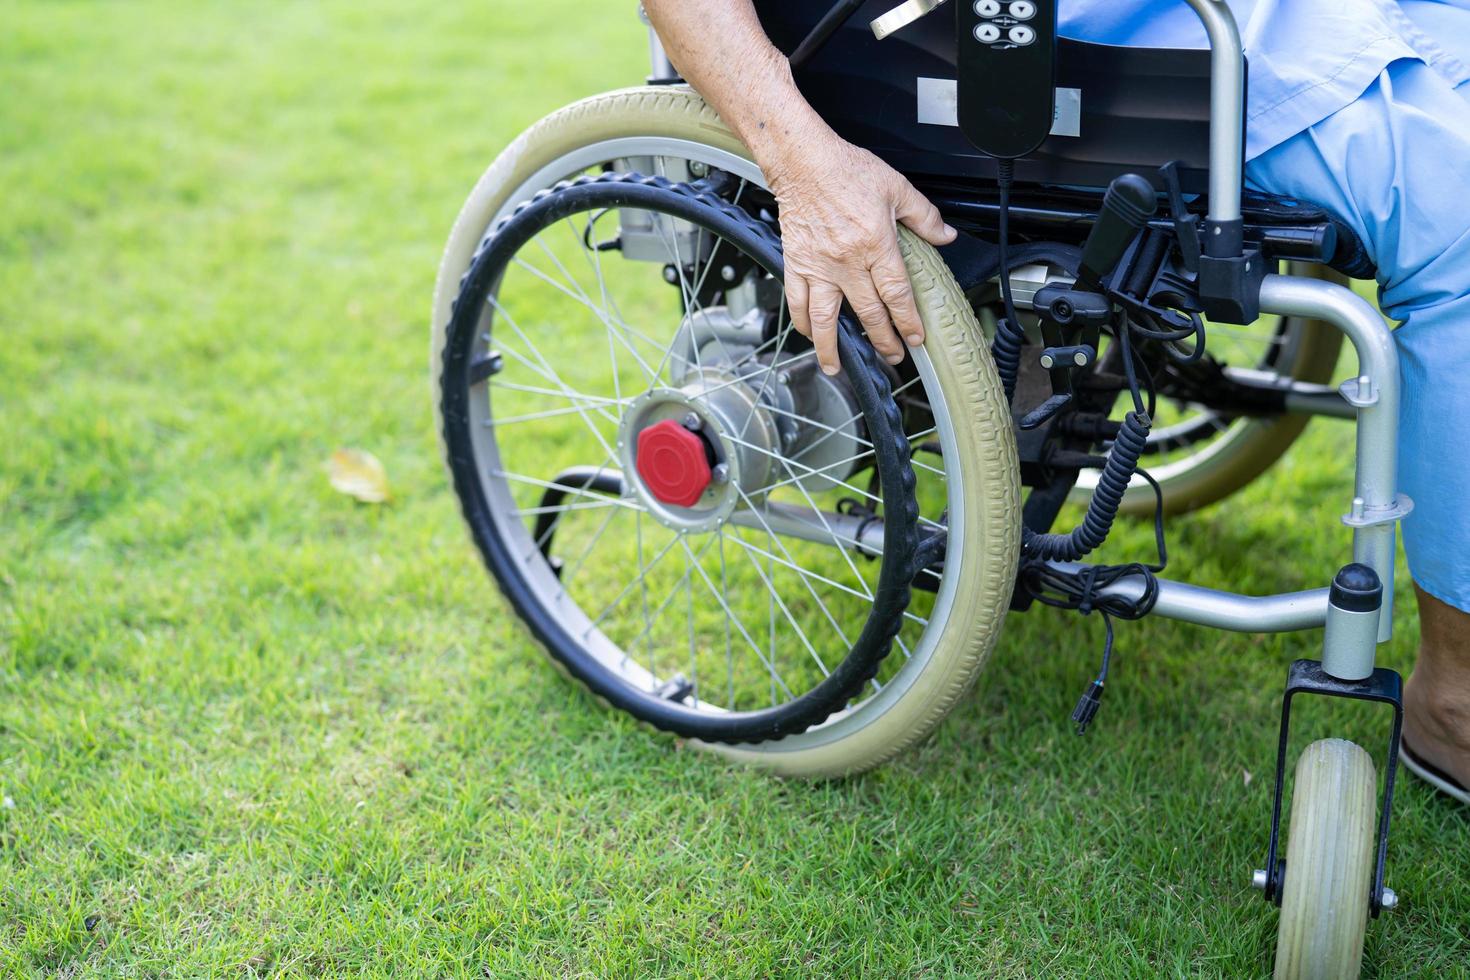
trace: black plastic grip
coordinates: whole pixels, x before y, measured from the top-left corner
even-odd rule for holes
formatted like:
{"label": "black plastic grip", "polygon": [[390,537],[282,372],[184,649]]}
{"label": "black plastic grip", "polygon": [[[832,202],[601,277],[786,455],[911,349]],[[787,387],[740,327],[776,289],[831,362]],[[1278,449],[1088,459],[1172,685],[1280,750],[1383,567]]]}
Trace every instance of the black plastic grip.
{"label": "black plastic grip", "polygon": [[1097,219],[1085,243],[1079,269],[1079,283],[1090,289],[1097,289],[1102,278],[1111,272],[1137,232],[1157,210],[1157,195],[1151,183],[1143,177],[1135,174],[1124,174],[1114,179],[1109,185]]}

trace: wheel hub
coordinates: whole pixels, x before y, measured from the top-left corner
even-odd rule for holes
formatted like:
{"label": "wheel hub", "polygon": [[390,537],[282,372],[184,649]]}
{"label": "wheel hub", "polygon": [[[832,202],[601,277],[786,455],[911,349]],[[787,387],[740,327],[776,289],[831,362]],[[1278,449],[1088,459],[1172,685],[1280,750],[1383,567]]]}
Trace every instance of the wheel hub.
{"label": "wheel hub", "polygon": [[700,436],[671,419],[664,419],[642,430],[637,436],[636,469],[639,477],[654,497],[667,504],[688,507],[698,502],[711,482],[712,474],[709,458],[714,453]]}
{"label": "wheel hub", "polygon": [[[754,498],[764,493],[783,450],[782,435],[771,413],[760,403],[750,377],[742,378],[721,370],[708,368],[690,373],[679,388],[654,388],[631,401],[619,424],[618,453],[631,490],[659,522],[680,531],[710,531],[721,525],[743,497]],[[754,384],[759,385],[763,376],[754,374]]]}

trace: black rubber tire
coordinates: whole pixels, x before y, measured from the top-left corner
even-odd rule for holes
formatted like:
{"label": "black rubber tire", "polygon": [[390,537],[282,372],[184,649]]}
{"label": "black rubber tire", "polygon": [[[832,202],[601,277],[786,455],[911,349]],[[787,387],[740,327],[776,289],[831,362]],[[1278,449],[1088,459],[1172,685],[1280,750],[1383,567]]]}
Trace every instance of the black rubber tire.
{"label": "black rubber tire", "polygon": [[753,711],[709,713],[635,688],[600,664],[543,604],[524,578],[521,561],[509,551],[503,524],[520,518],[498,513],[486,497],[473,445],[469,407],[473,345],[481,331],[486,298],[515,254],[540,231],[572,213],[626,207],[670,215],[706,229],[742,251],[779,281],[785,271],[779,240],[769,228],[740,209],[696,187],[634,174],[604,174],[557,186],[521,206],[484,240],[463,278],[441,356],[440,419],[452,480],[473,539],[502,591],[543,647],[573,676],[609,704],[659,729],[708,742],[739,743],[773,740],[808,729],[843,708],[874,675],[890,649],[909,600],[919,537],[915,482],[899,412],[876,354],[845,318],[838,335],[841,360],[873,445],[884,508],[884,547],[871,610],[848,655],[818,685],[781,705]]}

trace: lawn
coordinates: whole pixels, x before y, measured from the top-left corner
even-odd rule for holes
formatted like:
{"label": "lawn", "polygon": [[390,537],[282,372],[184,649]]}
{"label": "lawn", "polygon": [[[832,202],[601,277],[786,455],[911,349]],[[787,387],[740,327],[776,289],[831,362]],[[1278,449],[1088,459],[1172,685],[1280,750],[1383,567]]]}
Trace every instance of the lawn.
{"label": "lawn", "polygon": [[[464,534],[434,443],[426,362],[427,314],[439,248],[464,195],[490,159],[523,127],[568,100],[643,78],[645,42],[631,3],[118,3],[9,1],[0,6],[0,731],[0,972],[7,976],[404,975],[527,976],[1242,976],[1268,973],[1276,916],[1248,885],[1264,858],[1281,682],[1290,659],[1315,655],[1321,634],[1245,638],[1158,621],[1121,625],[1110,697],[1086,739],[1073,736],[1066,717],[1096,665],[1101,623],[1050,611],[1012,617],[982,684],[928,744],[876,773],[839,783],[802,785],[735,768],[629,723],[559,678],[513,621]],[[1170,524],[1175,566],[1200,583],[1257,592],[1316,587],[1346,555],[1351,430],[1322,422],[1268,476],[1226,504]],[[1465,976],[1470,968],[1470,822],[1409,777],[1398,795],[1388,875],[1403,904],[1369,927],[1370,976]],[[386,463],[394,499],[362,506],[329,488],[324,461],[341,445],[368,448]],[[1381,749],[1385,716],[1366,708],[1302,710],[1295,743],[1329,732]],[[1408,594],[1385,661],[1407,671],[1417,638]],[[1113,554],[1147,556],[1147,528],[1128,527]]]}

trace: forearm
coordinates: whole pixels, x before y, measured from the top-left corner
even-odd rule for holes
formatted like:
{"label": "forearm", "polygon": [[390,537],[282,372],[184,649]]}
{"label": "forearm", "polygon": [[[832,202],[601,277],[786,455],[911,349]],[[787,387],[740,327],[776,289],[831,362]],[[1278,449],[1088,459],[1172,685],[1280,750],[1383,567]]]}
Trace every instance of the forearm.
{"label": "forearm", "polygon": [[895,219],[936,246],[952,241],[956,233],[944,223],[941,214],[907,180],[871,153],[844,141],[812,109],[795,85],[789,63],[765,36],[751,0],[645,0],[644,6],[672,62],[751,151],[776,197],[785,262],[784,282],[792,327],[812,340],[822,369],[832,375],[840,371],[836,327],[844,297],[878,351],[892,364],[904,358],[904,343],[921,344],[924,333],[896,236]]}
{"label": "forearm", "polygon": [[764,34],[751,0],[645,0],[644,6],[676,68],[713,107],[747,147],[772,179],[777,179],[792,149],[817,136],[835,136],[802,96],[794,82],[788,62]]}

